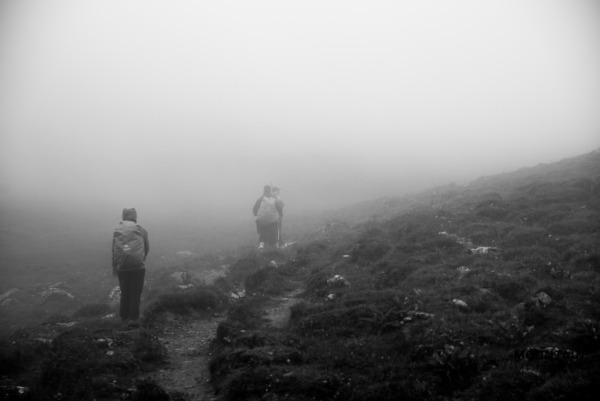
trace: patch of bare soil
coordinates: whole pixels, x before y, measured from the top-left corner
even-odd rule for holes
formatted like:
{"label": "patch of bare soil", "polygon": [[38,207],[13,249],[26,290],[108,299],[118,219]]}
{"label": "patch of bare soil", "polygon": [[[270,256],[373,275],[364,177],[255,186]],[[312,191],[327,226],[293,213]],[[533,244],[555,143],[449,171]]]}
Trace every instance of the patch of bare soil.
{"label": "patch of bare soil", "polygon": [[209,318],[182,318],[164,327],[162,333],[158,334],[159,339],[166,349],[167,353],[167,366],[146,376],[154,381],[171,394],[178,393],[190,401],[201,400],[207,401],[217,399],[210,385],[210,376],[208,365],[210,357],[209,348],[210,343],[215,336],[218,325],[223,318],[218,316]]}
{"label": "patch of bare soil", "polygon": [[267,305],[265,309],[266,317],[267,321],[269,321],[271,326],[277,328],[282,328],[288,323],[290,316],[290,308],[300,301],[300,299],[296,297],[303,292],[304,288],[297,288],[280,297],[273,297]]}
{"label": "patch of bare soil", "polygon": [[[143,377],[154,381],[171,394],[178,394],[188,401],[206,401],[218,399],[210,384],[210,374],[208,366],[211,356],[209,348],[211,341],[215,338],[218,325],[225,318],[220,316],[206,318],[176,317],[164,326],[158,334],[158,338],[165,348],[167,353],[167,366]],[[290,308],[301,300],[297,296],[303,292],[303,288],[297,288],[279,297],[272,297],[265,308],[265,318],[269,325],[276,328],[284,327],[290,319]]]}

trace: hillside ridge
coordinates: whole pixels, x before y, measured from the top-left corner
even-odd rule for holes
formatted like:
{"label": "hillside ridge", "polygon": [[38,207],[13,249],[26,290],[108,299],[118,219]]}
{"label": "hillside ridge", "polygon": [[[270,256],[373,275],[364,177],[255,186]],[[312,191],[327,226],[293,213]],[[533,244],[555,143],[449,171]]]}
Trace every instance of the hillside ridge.
{"label": "hillside ridge", "polygon": [[[139,327],[122,328],[116,318],[103,318],[112,308],[100,300],[83,306],[75,300],[60,297],[36,306],[38,312],[53,310],[43,324],[24,327],[3,340],[0,357],[3,396],[28,388],[23,399],[42,400],[53,398],[110,400],[115,398],[183,400],[212,389],[214,400],[263,399],[381,400],[402,398],[418,400],[595,399],[600,393],[597,379],[600,369],[600,201],[600,158],[596,152],[515,173],[514,179],[504,175],[483,179],[472,185],[438,187],[418,194],[361,203],[332,214],[289,247],[258,253],[253,247],[222,254],[192,254],[166,261],[157,271],[149,272],[143,321]],[[185,344],[208,363],[207,370],[193,372],[168,365],[175,347],[164,344],[164,334],[171,326],[191,337],[175,344]],[[214,336],[208,348],[206,335],[194,337],[204,321]],[[93,283],[75,280],[51,287],[64,291],[78,284],[89,286]],[[177,382],[192,387],[194,377],[202,377],[204,387],[177,390]],[[20,312],[17,295],[11,307],[2,309],[3,321],[11,310]]]}

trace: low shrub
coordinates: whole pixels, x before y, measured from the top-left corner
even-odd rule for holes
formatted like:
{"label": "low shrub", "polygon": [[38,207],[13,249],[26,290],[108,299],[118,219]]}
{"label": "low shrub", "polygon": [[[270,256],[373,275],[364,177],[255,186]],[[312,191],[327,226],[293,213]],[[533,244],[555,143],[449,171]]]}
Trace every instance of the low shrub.
{"label": "low shrub", "polygon": [[231,281],[225,277],[217,277],[213,283],[213,287],[214,286],[220,290],[225,293],[229,293],[235,290],[235,287]]}
{"label": "low shrub", "polygon": [[508,215],[508,211],[503,207],[495,204],[493,204],[483,207],[478,207],[476,213],[477,216],[485,218],[490,220],[497,221],[503,220]]}
{"label": "low shrub", "polygon": [[564,219],[558,222],[551,224],[548,229],[549,232],[555,235],[589,234],[600,231],[600,222],[598,218],[594,219],[579,217]]}
{"label": "low shrub", "polygon": [[58,336],[53,342],[51,356],[42,364],[38,391],[42,394],[52,394],[61,393],[65,400],[77,400],[92,399],[100,394],[111,394],[114,388],[113,380],[123,380],[134,375],[139,369],[142,363],[126,345],[133,343],[131,337],[123,334],[117,338],[111,332],[111,337],[119,344],[118,348],[114,349],[113,354],[107,353],[108,344],[105,333],[84,327],[80,327],[66,332]]}
{"label": "low shrub", "polygon": [[334,276],[333,270],[327,269],[319,270],[321,269],[314,269],[307,278],[306,283],[306,293],[309,295],[315,296],[319,298],[322,298],[328,295],[329,291],[327,280],[333,276]]}
{"label": "low shrub", "polygon": [[[273,366],[269,368],[261,365],[251,369],[241,369],[233,373],[227,382],[227,389],[224,393],[224,400],[230,401],[239,400],[270,399],[280,399],[285,398],[297,400],[325,400],[337,398],[341,389],[343,389],[343,384],[337,376],[331,373],[317,370],[301,369],[289,375],[289,368]],[[290,394],[295,398],[289,398]]]}
{"label": "low shrub", "polygon": [[530,391],[543,383],[544,379],[533,373],[520,372],[518,369],[510,368],[504,368],[502,369],[496,369],[486,373],[483,380],[479,380],[470,388],[457,394],[459,399],[472,400],[507,401],[514,401],[525,400]]}
{"label": "low shrub", "polygon": [[311,266],[315,260],[321,259],[323,254],[327,251],[330,246],[329,241],[325,240],[313,240],[302,246],[299,246],[296,251],[294,260],[294,264],[300,268],[307,267]]}
{"label": "low shrub", "polygon": [[170,399],[169,394],[158,384],[154,381],[150,379],[144,379],[136,382],[136,390],[133,397],[133,401],[169,401]]}
{"label": "low shrub", "polygon": [[531,286],[535,285],[535,281],[522,275],[509,276],[503,275],[496,275],[488,278],[481,283],[487,288],[488,288],[510,303],[521,302],[528,292]]}
{"label": "low shrub", "polygon": [[546,242],[547,236],[546,230],[534,227],[517,227],[508,233],[504,239],[499,242],[499,247],[506,249],[513,247],[526,246],[537,246]]}
{"label": "low shrub", "polygon": [[418,268],[416,266],[407,264],[392,264],[386,261],[384,261],[374,266],[371,272],[374,283],[376,289],[383,289],[396,287],[408,277],[413,272]]}
{"label": "low shrub", "polygon": [[12,338],[8,339],[4,339],[0,341],[0,376],[7,376],[17,374],[26,371],[31,364],[42,354],[49,350],[49,345],[30,339],[22,339],[20,340]]}
{"label": "low shrub", "polygon": [[235,286],[241,285],[244,281],[245,277],[254,272],[260,268],[260,264],[258,258],[254,255],[250,255],[252,256],[247,256],[238,260],[230,267],[228,272],[226,276],[229,281]]}
{"label": "low shrub", "polygon": [[166,351],[158,338],[147,331],[141,329],[134,338],[133,347],[133,351],[137,358],[143,362],[150,363],[157,363],[164,362],[166,357]]}
{"label": "low shrub", "polygon": [[457,234],[462,237],[468,238],[475,244],[480,244],[485,246],[489,246],[495,243],[504,233],[505,227],[498,224],[490,223],[483,223],[477,222],[464,225]]}
{"label": "low shrub", "polygon": [[600,358],[595,358],[597,359],[595,368],[568,371],[564,374],[553,377],[549,377],[545,383],[532,389],[528,395],[528,400],[535,401],[560,400],[596,401],[600,393],[600,383],[597,378],[600,377],[600,369],[597,367],[600,362]]}
{"label": "low shrub", "polygon": [[375,239],[369,239],[367,238],[362,240],[352,249],[351,254],[351,262],[355,263],[359,262],[363,264],[368,264],[372,262],[376,261],[380,259],[389,251],[390,247],[388,244],[383,241]]}
{"label": "low shrub", "polygon": [[254,329],[260,327],[264,314],[265,314],[261,307],[266,303],[266,298],[259,296],[247,296],[231,306],[228,312],[228,318],[227,322],[233,323],[239,325],[245,329]]}
{"label": "low shrub", "polygon": [[196,287],[177,293],[170,293],[161,295],[147,307],[143,314],[144,321],[150,321],[154,319],[162,313],[167,312],[182,315],[188,315],[193,312],[204,312],[210,309],[214,309],[218,307],[222,307],[228,303],[228,296],[214,286],[208,286],[206,287]]}
{"label": "low shrub", "polygon": [[248,275],[244,280],[244,287],[247,293],[260,293],[275,296],[280,295],[293,288],[293,287],[282,273],[286,273],[281,269],[271,266],[266,266]]}

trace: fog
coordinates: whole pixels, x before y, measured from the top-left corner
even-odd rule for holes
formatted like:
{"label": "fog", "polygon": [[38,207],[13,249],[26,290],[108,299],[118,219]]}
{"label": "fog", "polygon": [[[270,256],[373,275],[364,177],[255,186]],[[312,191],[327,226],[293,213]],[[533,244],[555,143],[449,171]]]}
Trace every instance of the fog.
{"label": "fog", "polygon": [[16,1],[3,1],[0,9],[0,197],[4,206],[16,204],[25,209],[72,211],[72,216],[91,214],[113,226],[123,207],[136,207],[143,223],[144,218],[204,221],[231,220],[251,231],[251,206],[266,184],[281,186],[287,214],[340,206],[378,197],[400,195],[452,182],[460,184],[476,178],[589,152],[600,147],[600,8],[595,1],[463,1],[459,2],[339,1]]}

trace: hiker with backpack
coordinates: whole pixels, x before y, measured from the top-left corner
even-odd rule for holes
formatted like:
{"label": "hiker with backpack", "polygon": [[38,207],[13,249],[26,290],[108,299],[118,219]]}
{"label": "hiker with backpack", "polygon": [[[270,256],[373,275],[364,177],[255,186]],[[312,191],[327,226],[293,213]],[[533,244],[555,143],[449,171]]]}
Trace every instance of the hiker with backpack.
{"label": "hiker with backpack", "polygon": [[259,249],[263,249],[265,246],[274,248],[278,246],[279,223],[281,218],[283,215],[283,203],[273,196],[271,186],[265,184],[263,191],[263,195],[256,200],[253,209],[253,213],[256,218],[257,231],[259,235]]}
{"label": "hiker with backpack", "polygon": [[141,226],[137,224],[137,213],[135,208],[124,208],[122,214],[122,220],[114,230],[112,246],[112,257],[113,275],[118,277],[121,295],[120,296],[120,317],[124,322],[137,320],[139,317],[140,301],[144,283],[145,271],[145,260],[149,250],[148,231]]}

